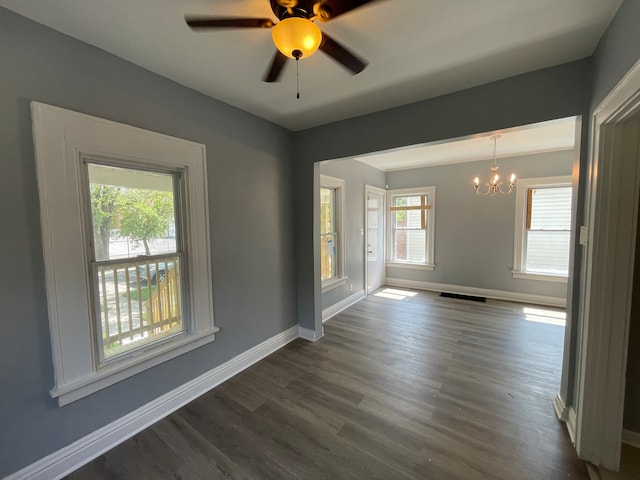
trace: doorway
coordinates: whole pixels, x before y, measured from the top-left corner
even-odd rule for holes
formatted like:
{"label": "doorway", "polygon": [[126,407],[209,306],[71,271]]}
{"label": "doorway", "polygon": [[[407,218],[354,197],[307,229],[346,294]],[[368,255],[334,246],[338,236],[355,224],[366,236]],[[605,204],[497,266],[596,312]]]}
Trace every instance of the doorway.
{"label": "doorway", "polygon": [[633,274],[640,187],[640,63],[639,61],[595,111],[592,121],[592,139],[587,197],[588,207],[588,228],[585,283],[579,292],[582,301],[580,342],[578,359],[576,447],[580,457],[596,465],[615,471],[619,466],[623,420],[626,366],[633,288]]}
{"label": "doorway", "polygon": [[386,192],[382,189],[368,185],[365,185],[365,203],[366,207],[365,220],[365,245],[366,249],[365,254],[366,259],[365,268],[366,295],[370,294],[379,288],[384,284],[386,276],[385,271],[385,243],[384,224],[385,202]]}

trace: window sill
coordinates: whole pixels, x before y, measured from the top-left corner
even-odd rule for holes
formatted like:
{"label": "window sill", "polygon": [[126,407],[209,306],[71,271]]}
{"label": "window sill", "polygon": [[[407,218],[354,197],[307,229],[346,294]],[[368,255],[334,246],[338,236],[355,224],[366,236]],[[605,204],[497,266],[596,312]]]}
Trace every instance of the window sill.
{"label": "window sill", "polygon": [[394,262],[386,262],[386,267],[400,268],[409,269],[424,270],[433,271],[437,265],[433,264],[414,263]]}
{"label": "window sill", "polygon": [[123,358],[122,361],[114,362],[103,367],[87,378],[51,390],[50,395],[58,400],[59,406],[63,406],[141,372],[149,368],[202,346],[215,340],[215,333],[219,331],[219,327],[214,327],[211,331],[196,335],[185,335],[181,338],[160,345],[156,348],[149,349],[138,355],[133,355],[128,358]]}
{"label": "window sill", "polygon": [[520,271],[512,271],[513,278],[543,281],[557,283],[568,283],[568,275],[556,275],[552,274],[536,273]]}
{"label": "window sill", "polygon": [[339,278],[326,281],[322,283],[322,293],[325,293],[336,288],[345,284],[347,280],[347,277],[343,277]]}

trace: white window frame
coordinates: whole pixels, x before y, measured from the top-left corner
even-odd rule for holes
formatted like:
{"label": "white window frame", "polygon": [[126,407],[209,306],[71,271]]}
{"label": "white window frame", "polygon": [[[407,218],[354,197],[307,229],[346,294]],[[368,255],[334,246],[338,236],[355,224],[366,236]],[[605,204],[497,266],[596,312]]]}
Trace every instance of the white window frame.
{"label": "white window frame", "polygon": [[344,235],[346,230],[345,199],[345,181],[346,180],[321,174],[320,177],[320,188],[335,189],[335,200],[336,204],[334,207],[335,223],[337,228],[337,245],[336,249],[337,263],[337,273],[335,278],[322,281],[322,294],[345,284],[347,279],[345,272],[345,240]]}
{"label": "white window frame", "polygon": [[559,275],[531,272],[526,272],[524,263],[527,237],[525,232],[526,228],[527,191],[532,188],[537,188],[572,187],[572,176],[556,176],[554,177],[548,177],[521,179],[518,180],[516,199],[515,226],[514,237],[514,260],[512,274],[514,278],[546,281],[560,283],[567,283],[568,279],[568,275]]}
{"label": "white window frame", "polygon": [[[218,328],[214,326],[206,164],[206,154],[204,145],[36,102],[31,103],[40,205],[45,275],[55,375],[55,384],[50,393],[62,406],[214,340]],[[87,236],[92,231],[84,225],[83,211],[87,207],[83,187],[84,158],[111,159],[137,166],[181,171],[183,176],[185,247],[189,257],[185,270],[186,285],[183,301],[191,315],[185,319],[185,330],[166,341],[135,350],[116,361],[98,365],[91,308],[92,298]]]}
{"label": "white window frame", "polygon": [[[388,221],[386,222],[387,248],[387,257],[386,266],[390,267],[399,268],[425,270],[434,270],[436,266],[435,261],[435,222],[436,200],[436,186],[426,187],[389,190],[387,193],[387,215]],[[427,240],[425,256],[425,262],[413,262],[399,261],[394,258],[395,252],[395,241],[393,233],[393,213],[391,210],[395,196],[418,196],[421,195],[428,195],[430,208],[427,223]]]}

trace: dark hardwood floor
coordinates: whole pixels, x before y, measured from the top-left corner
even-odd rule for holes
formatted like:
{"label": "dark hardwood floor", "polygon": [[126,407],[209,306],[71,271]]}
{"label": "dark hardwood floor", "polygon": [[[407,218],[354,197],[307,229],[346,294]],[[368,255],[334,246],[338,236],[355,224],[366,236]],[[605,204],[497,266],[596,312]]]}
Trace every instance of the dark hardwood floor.
{"label": "dark hardwood floor", "polygon": [[[439,297],[433,293],[416,291],[416,296],[370,296],[325,323],[325,337],[317,342],[295,341],[67,477],[73,480],[98,479],[432,479],[436,480],[509,479],[589,479],[586,468],[577,457],[563,425],[555,417],[551,403],[559,388],[563,338],[563,327],[526,320],[536,314],[525,314],[523,304],[494,301],[480,303]],[[541,313],[537,320],[555,320]],[[555,316],[562,311],[546,308]]]}

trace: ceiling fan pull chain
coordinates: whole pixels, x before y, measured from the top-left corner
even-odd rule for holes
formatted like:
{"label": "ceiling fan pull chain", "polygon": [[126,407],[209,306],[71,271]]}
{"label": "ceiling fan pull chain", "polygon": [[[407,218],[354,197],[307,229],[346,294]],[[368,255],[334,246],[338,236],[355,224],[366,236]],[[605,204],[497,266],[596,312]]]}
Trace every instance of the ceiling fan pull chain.
{"label": "ceiling fan pull chain", "polygon": [[298,65],[300,65],[300,61],[298,60],[296,60],[296,92],[297,90],[296,97],[298,99],[300,99],[300,75],[298,72]]}
{"label": "ceiling fan pull chain", "polygon": [[301,98],[300,97],[299,86],[299,59],[297,59],[296,62],[296,74],[297,92],[297,99]]}
{"label": "ceiling fan pull chain", "polygon": [[299,86],[299,61],[303,54],[303,52],[299,50],[295,49],[297,50],[293,50],[292,54],[294,57],[296,61],[296,75],[297,95],[297,99],[301,98],[300,97]]}

